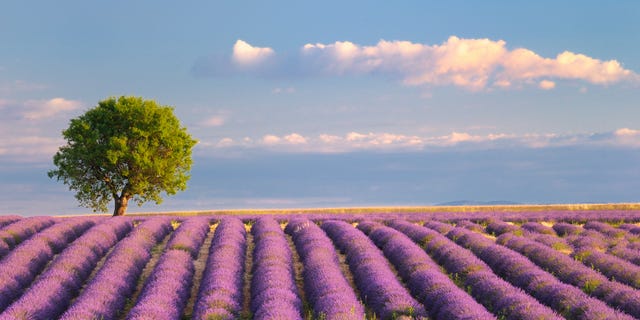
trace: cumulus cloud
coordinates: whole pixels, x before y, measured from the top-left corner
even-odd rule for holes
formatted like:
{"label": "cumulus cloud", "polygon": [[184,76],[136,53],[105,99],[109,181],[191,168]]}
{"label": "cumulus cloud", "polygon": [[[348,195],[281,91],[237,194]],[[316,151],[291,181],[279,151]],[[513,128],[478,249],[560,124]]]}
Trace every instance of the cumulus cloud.
{"label": "cumulus cloud", "polygon": [[52,156],[64,142],[61,138],[55,138],[44,136],[39,136],[35,135],[33,136],[13,137],[0,139],[0,155],[9,156],[13,158],[20,157],[22,161],[39,160],[46,156]]}
{"label": "cumulus cloud", "polygon": [[301,135],[296,133],[292,133],[292,134],[287,135],[283,138],[287,143],[295,145],[301,144],[305,144],[307,143],[307,139]]}
{"label": "cumulus cloud", "polygon": [[238,40],[233,47],[233,53],[229,63],[219,59],[207,66],[207,59],[199,60],[194,68],[197,73],[225,74],[219,70],[233,71],[233,65],[237,66],[236,72],[252,72],[261,76],[305,76],[380,75],[395,79],[410,86],[457,86],[473,91],[493,89],[519,88],[524,86],[535,85],[544,90],[554,89],[557,80],[567,80],[580,81],[596,85],[607,85],[624,81],[640,82],[640,76],[632,71],[624,68],[618,60],[602,60],[583,54],[565,51],[553,57],[543,57],[529,49],[523,48],[509,49],[505,40],[479,39],[468,39],[452,36],[440,44],[428,44],[394,40],[380,40],[376,45],[362,45],[347,41],[337,41],[333,43],[310,43],[303,45],[299,52],[279,55],[270,47],[255,47],[242,40]]}
{"label": "cumulus cloud", "polygon": [[200,123],[201,125],[209,127],[216,127],[224,125],[227,119],[223,116],[217,115],[218,116],[213,116],[206,119]]}
{"label": "cumulus cloud", "polygon": [[555,88],[556,85],[555,82],[548,80],[542,80],[541,82],[540,80],[538,87],[544,90],[550,90],[554,88]]}
{"label": "cumulus cloud", "polygon": [[274,50],[268,47],[259,47],[253,46],[246,42],[242,40],[237,40],[233,47],[232,60],[236,63],[242,66],[249,66],[257,64],[263,62],[275,54]]}
{"label": "cumulus cloud", "polygon": [[[638,75],[626,69],[616,60],[602,61],[588,56],[567,51],[558,54],[555,58],[543,58],[531,50],[520,48],[509,50],[504,40],[476,39],[463,39],[453,36],[442,44],[431,45],[401,41],[388,41],[382,40],[373,46],[361,46],[348,42],[336,42],[332,44],[308,44],[303,47],[303,52],[307,57],[323,61],[329,71],[338,74],[354,73],[359,74],[379,72],[398,75],[404,83],[411,85],[453,85],[475,90],[485,89],[489,86],[505,88],[527,80],[533,80],[545,77],[550,78],[580,80],[596,84],[608,84],[630,79],[638,80]],[[538,83],[542,89],[551,89],[556,83],[546,79]]]}
{"label": "cumulus cloud", "polygon": [[76,110],[79,109],[82,104],[81,102],[73,100],[69,100],[62,98],[54,98],[49,100],[29,100],[24,103],[26,110],[23,115],[26,119],[33,120],[39,120],[49,118],[58,114]]}
{"label": "cumulus cloud", "polygon": [[282,139],[279,137],[275,135],[267,135],[263,136],[262,140],[261,140],[263,144],[268,146],[271,145],[275,145],[280,143]]}
{"label": "cumulus cloud", "polygon": [[223,138],[216,143],[205,145],[210,147],[223,148],[243,148],[247,149],[262,148],[275,151],[290,152],[337,153],[360,151],[412,151],[454,149],[464,150],[487,149],[522,148],[539,148],[583,146],[640,148],[640,130],[625,128],[621,128],[610,132],[598,133],[561,134],[553,133],[510,134],[502,133],[476,134],[455,131],[445,135],[423,136],[400,134],[383,132],[379,133],[370,132],[366,133],[352,131],[342,135],[328,134],[324,133],[316,136],[307,136],[297,133],[281,136],[268,134],[259,139],[253,139],[246,137],[242,139]]}

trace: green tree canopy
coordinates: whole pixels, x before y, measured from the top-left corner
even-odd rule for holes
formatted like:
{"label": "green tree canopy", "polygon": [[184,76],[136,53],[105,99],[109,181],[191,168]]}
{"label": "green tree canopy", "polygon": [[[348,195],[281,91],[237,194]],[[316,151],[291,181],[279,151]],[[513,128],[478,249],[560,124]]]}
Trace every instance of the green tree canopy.
{"label": "green tree canopy", "polygon": [[149,201],[162,202],[161,192],[172,195],[179,191],[185,190],[192,162],[191,156],[192,148],[197,142],[188,133],[174,114],[172,107],[159,105],[154,101],[136,97],[123,97],[117,98],[109,98],[98,103],[98,105],[77,118],[72,119],[68,128],[61,133],[67,142],[53,157],[54,165],[58,168],[48,172],[49,177],[61,181],[75,191],[80,205],[91,208],[95,211],[107,212],[107,205],[113,199],[115,203],[114,215],[123,215],[131,198],[139,205]]}

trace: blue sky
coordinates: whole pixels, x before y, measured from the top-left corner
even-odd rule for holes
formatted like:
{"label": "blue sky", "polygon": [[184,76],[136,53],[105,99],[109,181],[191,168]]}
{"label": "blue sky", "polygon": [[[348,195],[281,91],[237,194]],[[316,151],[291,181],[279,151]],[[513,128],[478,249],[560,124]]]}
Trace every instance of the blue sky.
{"label": "blue sky", "polygon": [[189,190],[158,206],[146,205],[133,211],[263,207],[379,205],[424,205],[463,199],[483,201],[502,200],[531,203],[580,202],[635,202],[640,174],[640,105],[640,2],[618,0],[605,5],[598,1],[406,1],[402,2],[326,1],[319,3],[289,1],[231,2],[110,1],[105,3],[24,1],[3,3],[0,20],[0,213],[86,212],[64,186],[45,177],[55,151],[62,143],[60,132],[70,120],[108,96],[139,95],[173,107],[185,126],[200,142],[194,151],[194,175]]}

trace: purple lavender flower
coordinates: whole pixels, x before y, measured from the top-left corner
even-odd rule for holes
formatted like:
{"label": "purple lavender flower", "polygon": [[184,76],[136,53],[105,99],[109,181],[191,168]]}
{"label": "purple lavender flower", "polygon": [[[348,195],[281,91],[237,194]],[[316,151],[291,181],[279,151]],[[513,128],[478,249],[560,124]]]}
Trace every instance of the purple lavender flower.
{"label": "purple lavender flower", "polygon": [[496,319],[493,315],[455,284],[446,274],[442,273],[439,266],[417,245],[409,238],[400,232],[380,224],[374,225],[367,221],[358,225],[369,230],[369,236],[376,245],[383,250],[384,254],[396,268],[399,274],[407,284],[413,295],[426,306],[426,310],[434,319]]}
{"label": "purple lavender flower", "polygon": [[55,319],[67,308],[70,301],[77,293],[97,263],[115,243],[127,234],[132,229],[132,223],[130,219],[117,218],[119,219],[109,219],[93,227],[72,243],[57,257],[53,261],[46,271],[38,277],[37,281],[1,315],[0,319],[5,317],[14,319],[18,319],[24,316],[29,319]]}
{"label": "purple lavender flower", "polygon": [[456,223],[456,227],[469,229],[470,230],[477,232],[484,232],[484,228],[480,225],[469,220],[461,220]]}
{"label": "purple lavender flower", "polygon": [[184,220],[172,235],[166,246],[165,251],[146,282],[138,300],[128,315],[126,319],[179,319],[189,297],[190,291],[195,270],[193,260],[196,256],[209,230],[209,220],[195,217]]}
{"label": "purple lavender flower", "polygon": [[69,219],[58,223],[48,228],[23,242],[7,255],[4,259],[0,261],[0,281],[3,285],[0,288],[0,311],[3,310],[29,286],[34,279],[42,270],[53,256],[67,244],[77,238],[80,234],[93,225],[91,221],[84,219]]}
{"label": "purple lavender flower", "polygon": [[521,234],[522,230],[518,226],[499,220],[492,219],[487,225],[485,229],[487,233],[497,236],[506,233],[510,232],[514,232],[514,233],[518,232]]}
{"label": "purple lavender flower", "polygon": [[341,272],[338,258],[332,242],[320,228],[309,220],[291,220],[284,231],[291,235],[304,266],[303,272],[305,293],[312,306],[316,317],[330,319],[364,319],[364,308],[357,298],[354,292]]}
{"label": "purple lavender flower", "polygon": [[594,230],[606,235],[607,236],[613,238],[623,238],[627,236],[627,231],[613,227],[609,224],[598,221],[588,221],[582,228],[589,230]]}
{"label": "purple lavender flower", "polygon": [[640,266],[640,250],[635,249],[624,246],[614,246],[606,253],[608,253],[620,258],[621,258],[634,264]]}
{"label": "purple lavender flower", "polygon": [[554,224],[552,228],[554,229],[554,230],[559,236],[563,237],[571,235],[578,235],[583,232],[582,228],[576,225],[568,223],[563,222],[559,222]]}
{"label": "purple lavender flower", "polygon": [[215,231],[196,303],[194,309],[194,319],[235,319],[239,317],[242,307],[242,296],[246,246],[246,232],[243,222],[236,218],[224,218],[218,225]]}
{"label": "purple lavender flower", "polygon": [[177,249],[186,251],[195,259],[199,253],[199,249],[210,229],[209,222],[207,218],[192,217],[181,222],[179,227],[169,240],[167,247],[168,250]]}
{"label": "purple lavender flower", "polygon": [[[451,239],[455,239],[456,243],[473,251],[480,258],[490,266],[495,273],[514,285],[521,288],[544,304],[552,308],[568,319],[630,319],[630,317],[615,311],[599,300],[590,297],[575,287],[562,283],[550,274],[541,269],[525,257],[512,250],[496,244],[492,241],[478,233],[457,228],[446,235]],[[518,304],[516,308],[523,306]]]}
{"label": "purple lavender flower", "polygon": [[151,256],[150,252],[153,246],[164,238],[172,230],[169,218],[162,217],[146,218],[125,238],[117,244],[101,268],[90,283],[84,289],[68,310],[59,319],[113,319],[124,306],[127,298],[134,291],[138,278]]}
{"label": "purple lavender flower", "polygon": [[263,217],[256,220],[252,227],[251,231],[254,236],[253,267],[253,275],[251,285],[251,309],[254,319],[302,319],[302,303],[298,295],[294,277],[292,253],[284,233],[275,219]]}
{"label": "purple lavender flower", "polygon": [[532,261],[538,265],[552,272],[560,279],[565,282],[577,286],[586,292],[604,301],[612,306],[623,310],[634,317],[640,317],[640,292],[621,284],[610,281],[600,273],[561,253],[532,240],[506,233],[498,238],[497,242],[526,256]]}
{"label": "purple lavender flower", "polygon": [[623,224],[618,228],[625,230],[626,230],[632,234],[636,235],[640,235],[640,226],[633,224]]}
{"label": "purple lavender flower", "polygon": [[0,258],[1,258],[8,254],[10,250],[36,233],[54,224],[55,220],[49,217],[34,217],[30,218],[22,219],[4,226],[0,231]]}
{"label": "purple lavender flower", "polygon": [[575,251],[572,255],[576,260],[580,261],[587,266],[594,268],[608,277],[617,281],[628,285],[636,289],[640,289],[640,268],[632,263],[629,262],[611,255],[594,250],[583,248]]}
{"label": "purple lavender flower", "polygon": [[339,249],[347,255],[347,261],[354,277],[355,282],[361,293],[362,299],[367,306],[371,307],[378,316],[383,319],[390,319],[402,315],[421,317],[426,315],[424,307],[417,302],[397,280],[395,275],[388,266],[385,257],[367,236],[347,223],[342,221],[333,220],[322,223],[321,227],[330,237]]}
{"label": "purple lavender flower", "polygon": [[7,225],[15,222],[23,218],[19,217],[21,216],[13,215],[8,215],[4,216],[0,216],[0,227],[3,227]]}
{"label": "purple lavender flower", "polygon": [[556,233],[553,228],[545,226],[538,222],[527,222],[522,225],[521,228],[527,231],[534,233],[544,234],[551,235],[556,235]]}

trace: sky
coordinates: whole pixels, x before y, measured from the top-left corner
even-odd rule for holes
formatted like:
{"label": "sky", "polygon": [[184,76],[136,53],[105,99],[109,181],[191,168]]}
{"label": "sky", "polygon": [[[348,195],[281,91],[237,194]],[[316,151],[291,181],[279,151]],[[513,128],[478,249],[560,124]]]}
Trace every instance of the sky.
{"label": "sky", "polygon": [[430,205],[459,200],[547,203],[639,202],[640,164],[640,2],[628,0],[610,2],[592,1],[321,1],[186,1],[100,1],[9,1],[0,9],[0,214],[85,213],[66,186],[47,177],[53,155],[64,142],[60,134],[70,121],[109,96],[136,95],[172,106],[182,123],[199,142],[194,149],[192,177],[187,190],[157,205],[131,206],[129,211],[159,211],[262,208]]}

